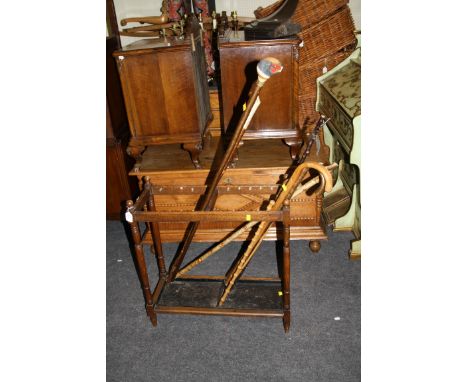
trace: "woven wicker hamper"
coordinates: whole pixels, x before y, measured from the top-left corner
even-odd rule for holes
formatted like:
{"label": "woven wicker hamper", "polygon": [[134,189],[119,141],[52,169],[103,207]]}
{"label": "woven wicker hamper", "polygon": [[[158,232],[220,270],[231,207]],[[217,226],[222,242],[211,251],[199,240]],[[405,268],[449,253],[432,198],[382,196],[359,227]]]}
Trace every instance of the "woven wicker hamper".
{"label": "woven wicker hamper", "polygon": [[[324,66],[329,70],[348,57],[354,49],[357,41],[354,32],[354,23],[348,5],[348,0],[299,0],[296,10],[291,20],[301,25],[302,30],[299,34],[305,45],[300,51],[299,66],[299,122],[301,127],[306,127],[303,125],[314,126],[320,115],[315,111],[316,89],[316,78],[323,74]],[[280,0],[267,7],[258,9],[254,12],[257,18],[267,17],[277,9],[286,0]]]}

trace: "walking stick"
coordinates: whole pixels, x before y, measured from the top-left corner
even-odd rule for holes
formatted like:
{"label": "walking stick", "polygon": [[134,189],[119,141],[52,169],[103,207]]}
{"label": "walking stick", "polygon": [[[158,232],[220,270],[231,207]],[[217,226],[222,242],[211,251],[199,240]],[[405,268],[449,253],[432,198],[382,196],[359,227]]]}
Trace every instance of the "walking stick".
{"label": "walking stick", "polygon": [[[325,184],[325,191],[331,191],[332,187],[332,180],[330,172],[322,165],[314,162],[307,162],[298,166],[287,182],[288,183],[282,185],[282,190],[270,210],[276,211],[282,208],[285,200],[290,198],[302,180],[308,169],[313,168],[319,171],[322,178]],[[227,276],[225,282],[225,288],[219,302],[219,306],[223,305],[234,284],[243,272],[258,248],[266,233],[271,224],[271,222],[262,221],[259,225],[252,240],[244,253],[236,265]]]}
{"label": "walking stick", "polygon": [[[282,71],[283,67],[276,58],[268,57],[261,60],[257,65],[258,80],[253,84],[252,94],[247,103],[224,156],[213,178],[212,182],[208,186],[204,195],[202,203],[199,209],[201,211],[207,211],[212,210],[217,194],[216,190],[219,182],[237,150],[245,131],[248,127],[260,103],[259,94],[266,81],[272,76]],[[199,222],[191,222],[187,232],[170,268],[168,278],[168,282],[172,282],[179,270],[181,264],[192,241],[198,227]]]}
{"label": "walking stick", "polygon": [[[214,247],[194,260],[183,268],[177,273],[176,277],[179,277],[188,272],[195,267],[203,262],[217,252],[223,248],[242,234],[250,229],[259,223],[258,221],[252,221],[236,230],[223,240]],[[292,199],[296,197],[316,184],[320,182],[319,176],[316,176],[303,185],[299,185],[294,192],[291,198]],[[330,171],[339,166],[335,163],[331,164],[325,168]],[[275,202],[271,199],[266,209],[265,210],[270,211]]]}
{"label": "walking stick", "polygon": [[[300,159],[298,160],[296,164],[298,165],[304,163],[306,158],[307,158],[314,143],[317,142],[317,146],[320,142],[321,141],[317,140],[320,129],[331,119],[329,118],[325,120],[323,117],[319,117],[321,118],[317,121],[316,125],[312,131],[308,134],[307,139],[307,143],[303,152]],[[319,149],[319,145],[317,147],[317,153]]]}

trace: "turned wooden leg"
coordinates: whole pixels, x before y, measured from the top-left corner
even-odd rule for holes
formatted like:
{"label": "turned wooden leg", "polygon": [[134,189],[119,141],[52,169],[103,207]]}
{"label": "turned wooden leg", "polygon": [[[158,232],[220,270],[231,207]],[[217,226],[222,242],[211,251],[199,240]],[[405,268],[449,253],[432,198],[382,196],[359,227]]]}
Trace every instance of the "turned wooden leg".
{"label": "turned wooden leg", "polygon": [[[153,252],[156,255],[159,272],[159,278],[166,278],[166,273],[167,275],[164,256],[162,247],[162,243],[160,233],[159,224],[156,222],[150,222],[150,230],[152,237],[153,244],[151,247]],[[148,210],[151,212],[156,212],[156,209],[152,193],[148,200]],[[149,178],[145,177],[145,187],[151,189],[151,184]]]}
{"label": "turned wooden leg", "polygon": [[127,154],[133,158],[134,158],[136,162],[135,166],[139,166],[137,165],[141,162],[142,156],[142,154],[145,149],[145,146],[137,145],[129,145],[126,150]]}
{"label": "turned wooden leg", "polygon": [[311,240],[309,243],[309,247],[311,251],[315,253],[319,252],[321,245],[320,241],[316,240]]}
{"label": "turned wooden leg", "polygon": [[192,162],[197,169],[201,169],[200,161],[199,160],[199,156],[201,152],[203,147],[201,142],[196,142],[198,143],[185,143],[182,145],[184,150],[188,151],[190,155]]}
{"label": "turned wooden leg", "polygon": [[290,150],[290,155],[293,160],[297,159],[300,153],[300,149],[301,149],[303,143],[302,139],[298,138],[288,138],[283,140],[285,144],[289,146]]}
{"label": "turned wooden leg", "polygon": [[291,317],[290,308],[290,226],[289,217],[290,219],[289,200],[285,200],[283,210],[284,214],[283,223],[283,265],[282,269],[283,299],[283,321],[284,331],[287,332],[289,331]]}
{"label": "turned wooden leg", "polygon": [[[133,240],[134,244],[136,260],[138,271],[138,273],[143,290],[146,305],[145,305],[147,314],[149,317],[153,326],[157,325],[156,313],[154,309],[154,305],[152,299],[152,294],[150,288],[149,280],[145,261],[144,256],[141,233],[137,221],[132,221],[134,222],[129,222]],[[133,201],[127,201],[127,208],[133,207]]]}

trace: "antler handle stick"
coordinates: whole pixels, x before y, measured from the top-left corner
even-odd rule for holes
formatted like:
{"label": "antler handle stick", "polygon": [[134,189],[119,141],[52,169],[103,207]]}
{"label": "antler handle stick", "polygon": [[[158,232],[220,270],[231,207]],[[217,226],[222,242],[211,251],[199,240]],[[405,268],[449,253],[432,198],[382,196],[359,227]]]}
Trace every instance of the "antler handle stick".
{"label": "antler handle stick", "polygon": [[[258,80],[253,84],[252,94],[247,103],[244,111],[237,125],[228,147],[216,172],[203,197],[202,203],[199,210],[204,211],[212,210],[217,194],[217,186],[237,150],[241,140],[255,113],[260,104],[260,100],[259,95],[266,81],[272,76],[281,72],[283,67],[279,60],[272,57],[268,57],[261,60],[257,65]],[[196,232],[199,222],[191,222],[184,238],[174,259],[169,271],[168,280],[170,282],[174,280],[177,273]]]}

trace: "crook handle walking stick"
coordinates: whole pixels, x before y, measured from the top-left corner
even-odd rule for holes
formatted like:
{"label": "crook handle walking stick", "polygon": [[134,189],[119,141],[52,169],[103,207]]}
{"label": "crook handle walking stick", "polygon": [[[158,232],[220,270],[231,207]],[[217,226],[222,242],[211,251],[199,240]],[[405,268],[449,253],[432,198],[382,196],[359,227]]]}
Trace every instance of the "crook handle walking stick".
{"label": "crook handle walking stick", "polygon": [[[202,203],[199,210],[204,211],[212,210],[217,194],[216,192],[218,184],[239,146],[240,142],[254,115],[260,103],[259,94],[266,81],[272,76],[282,71],[283,67],[277,58],[268,57],[261,60],[257,65],[258,80],[253,84],[252,94],[247,103],[244,111],[237,125],[234,133],[227,149],[211,183],[209,184],[203,197]],[[184,238],[174,259],[169,271],[168,280],[170,283],[174,280],[177,273],[196,232],[199,222],[191,222]]]}
{"label": "crook handle walking stick", "polygon": [[[312,168],[318,171],[322,180],[325,184],[325,191],[331,191],[332,185],[332,181],[331,174],[325,166],[312,162],[307,162],[298,166],[285,185],[283,183],[282,191],[277,198],[270,210],[279,210],[283,207],[284,201],[294,194],[294,192],[299,185],[308,169]],[[262,221],[259,226],[252,240],[234,268],[228,274],[225,280],[225,287],[218,304],[219,306],[223,305],[233,286],[245,269],[258,248],[266,233],[271,223],[271,222]]]}

